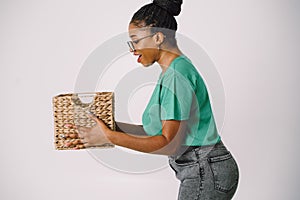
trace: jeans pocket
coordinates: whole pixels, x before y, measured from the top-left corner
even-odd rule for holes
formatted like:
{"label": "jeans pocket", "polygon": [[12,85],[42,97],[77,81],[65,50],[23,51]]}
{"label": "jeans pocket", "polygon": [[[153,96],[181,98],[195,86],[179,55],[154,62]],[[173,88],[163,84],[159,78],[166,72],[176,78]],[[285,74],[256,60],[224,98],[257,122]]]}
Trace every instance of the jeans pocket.
{"label": "jeans pocket", "polygon": [[235,161],[230,152],[227,153],[227,154],[210,157],[208,159],[209,165],[213,174],[214,184],[215,189],[226,193],[233,189],[238,183],[239,175],[237,163]]}
{"label": "jeans pocket", "polygon": [[192,161],[194,162],[180,163],[180,164],[174,161],[174,160],[169,162],[170,166],[175,172],[176,176],[178,180],[182,181],[186,179],[189,179],[198,178],[200,174],[200,167],[198,162]]}

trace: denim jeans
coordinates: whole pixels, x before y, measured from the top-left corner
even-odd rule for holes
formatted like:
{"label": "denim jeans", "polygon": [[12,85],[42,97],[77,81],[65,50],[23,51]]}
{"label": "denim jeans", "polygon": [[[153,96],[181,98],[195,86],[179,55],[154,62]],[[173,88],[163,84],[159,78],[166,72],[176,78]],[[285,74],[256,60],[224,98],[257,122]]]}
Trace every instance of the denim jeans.
{"label": "denim jeans", "polygon": [[178,200],[230,200],[233,196],[238,186],[239,172],[237,164],[230,152],[229,152],[221,141],[217,145],[199,147],[186,152],[181,155],[173,156],[169,156],[169,165],[175,172],[177,179],[181,181],[178,196]]}

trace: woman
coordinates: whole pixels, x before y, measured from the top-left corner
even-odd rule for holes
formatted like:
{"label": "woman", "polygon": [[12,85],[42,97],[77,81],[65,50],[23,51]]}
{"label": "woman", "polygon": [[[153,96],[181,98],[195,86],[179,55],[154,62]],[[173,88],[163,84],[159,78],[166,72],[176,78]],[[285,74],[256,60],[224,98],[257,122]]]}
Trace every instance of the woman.
{"label": "woman", "polygon": [[180,13],[182,0],[154,0],[153,2],[142,7],[134,14],[129,25],[129,35],[132,40],[128,42],[131,52],[137,57],[137,61],[147,68],[157,61],[162,70],[150,100],[143,114],[143,125],[139,126],[117,122],[117,130],[112,132],[103,122],[92,115],[90,117],[96,121],[97,125],[91,128],[78,127],[82,141],[87,146],[94,146],[109,142],[124,147],[143,152],[168,155],[170,167],[174,170],[177,178],[181,181],[178,198],[182,200],[197,199],[231,199],[236,191],[239,177],[238,168],[234,159],[222,142],[217,131],[206,87],[200,75],[189,59],[179,50],[176,42],[175,35],[177,28],[177,23],[174,17]]}

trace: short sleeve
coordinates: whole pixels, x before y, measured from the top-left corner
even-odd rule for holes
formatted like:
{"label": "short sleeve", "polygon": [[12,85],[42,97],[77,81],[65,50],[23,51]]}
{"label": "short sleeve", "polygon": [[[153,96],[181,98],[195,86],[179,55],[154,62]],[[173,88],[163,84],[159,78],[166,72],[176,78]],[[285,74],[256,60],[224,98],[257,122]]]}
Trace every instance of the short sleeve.
{"label": "short sleeve", "polygon": [[193,88],[191,84],[190,80],[174,70],[165,77],[163,79],[161,83],[160,100],[161,110],[160,115],[162,120],[185,120],[189,119],[191,109],[194,95],[195,96]]}

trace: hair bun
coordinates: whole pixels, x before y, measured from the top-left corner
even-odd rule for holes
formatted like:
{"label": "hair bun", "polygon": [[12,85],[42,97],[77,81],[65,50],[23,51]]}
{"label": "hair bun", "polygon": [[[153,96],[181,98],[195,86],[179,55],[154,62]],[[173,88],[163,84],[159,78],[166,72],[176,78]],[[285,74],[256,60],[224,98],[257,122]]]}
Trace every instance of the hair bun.
{"label": "hair bun", "polygon": [[174,16],[178,16],[180,14],[181,10],[181,8],[182,0],[153,0],[153,4],[154,4],[164,9],[170,13],[170,14]]}

